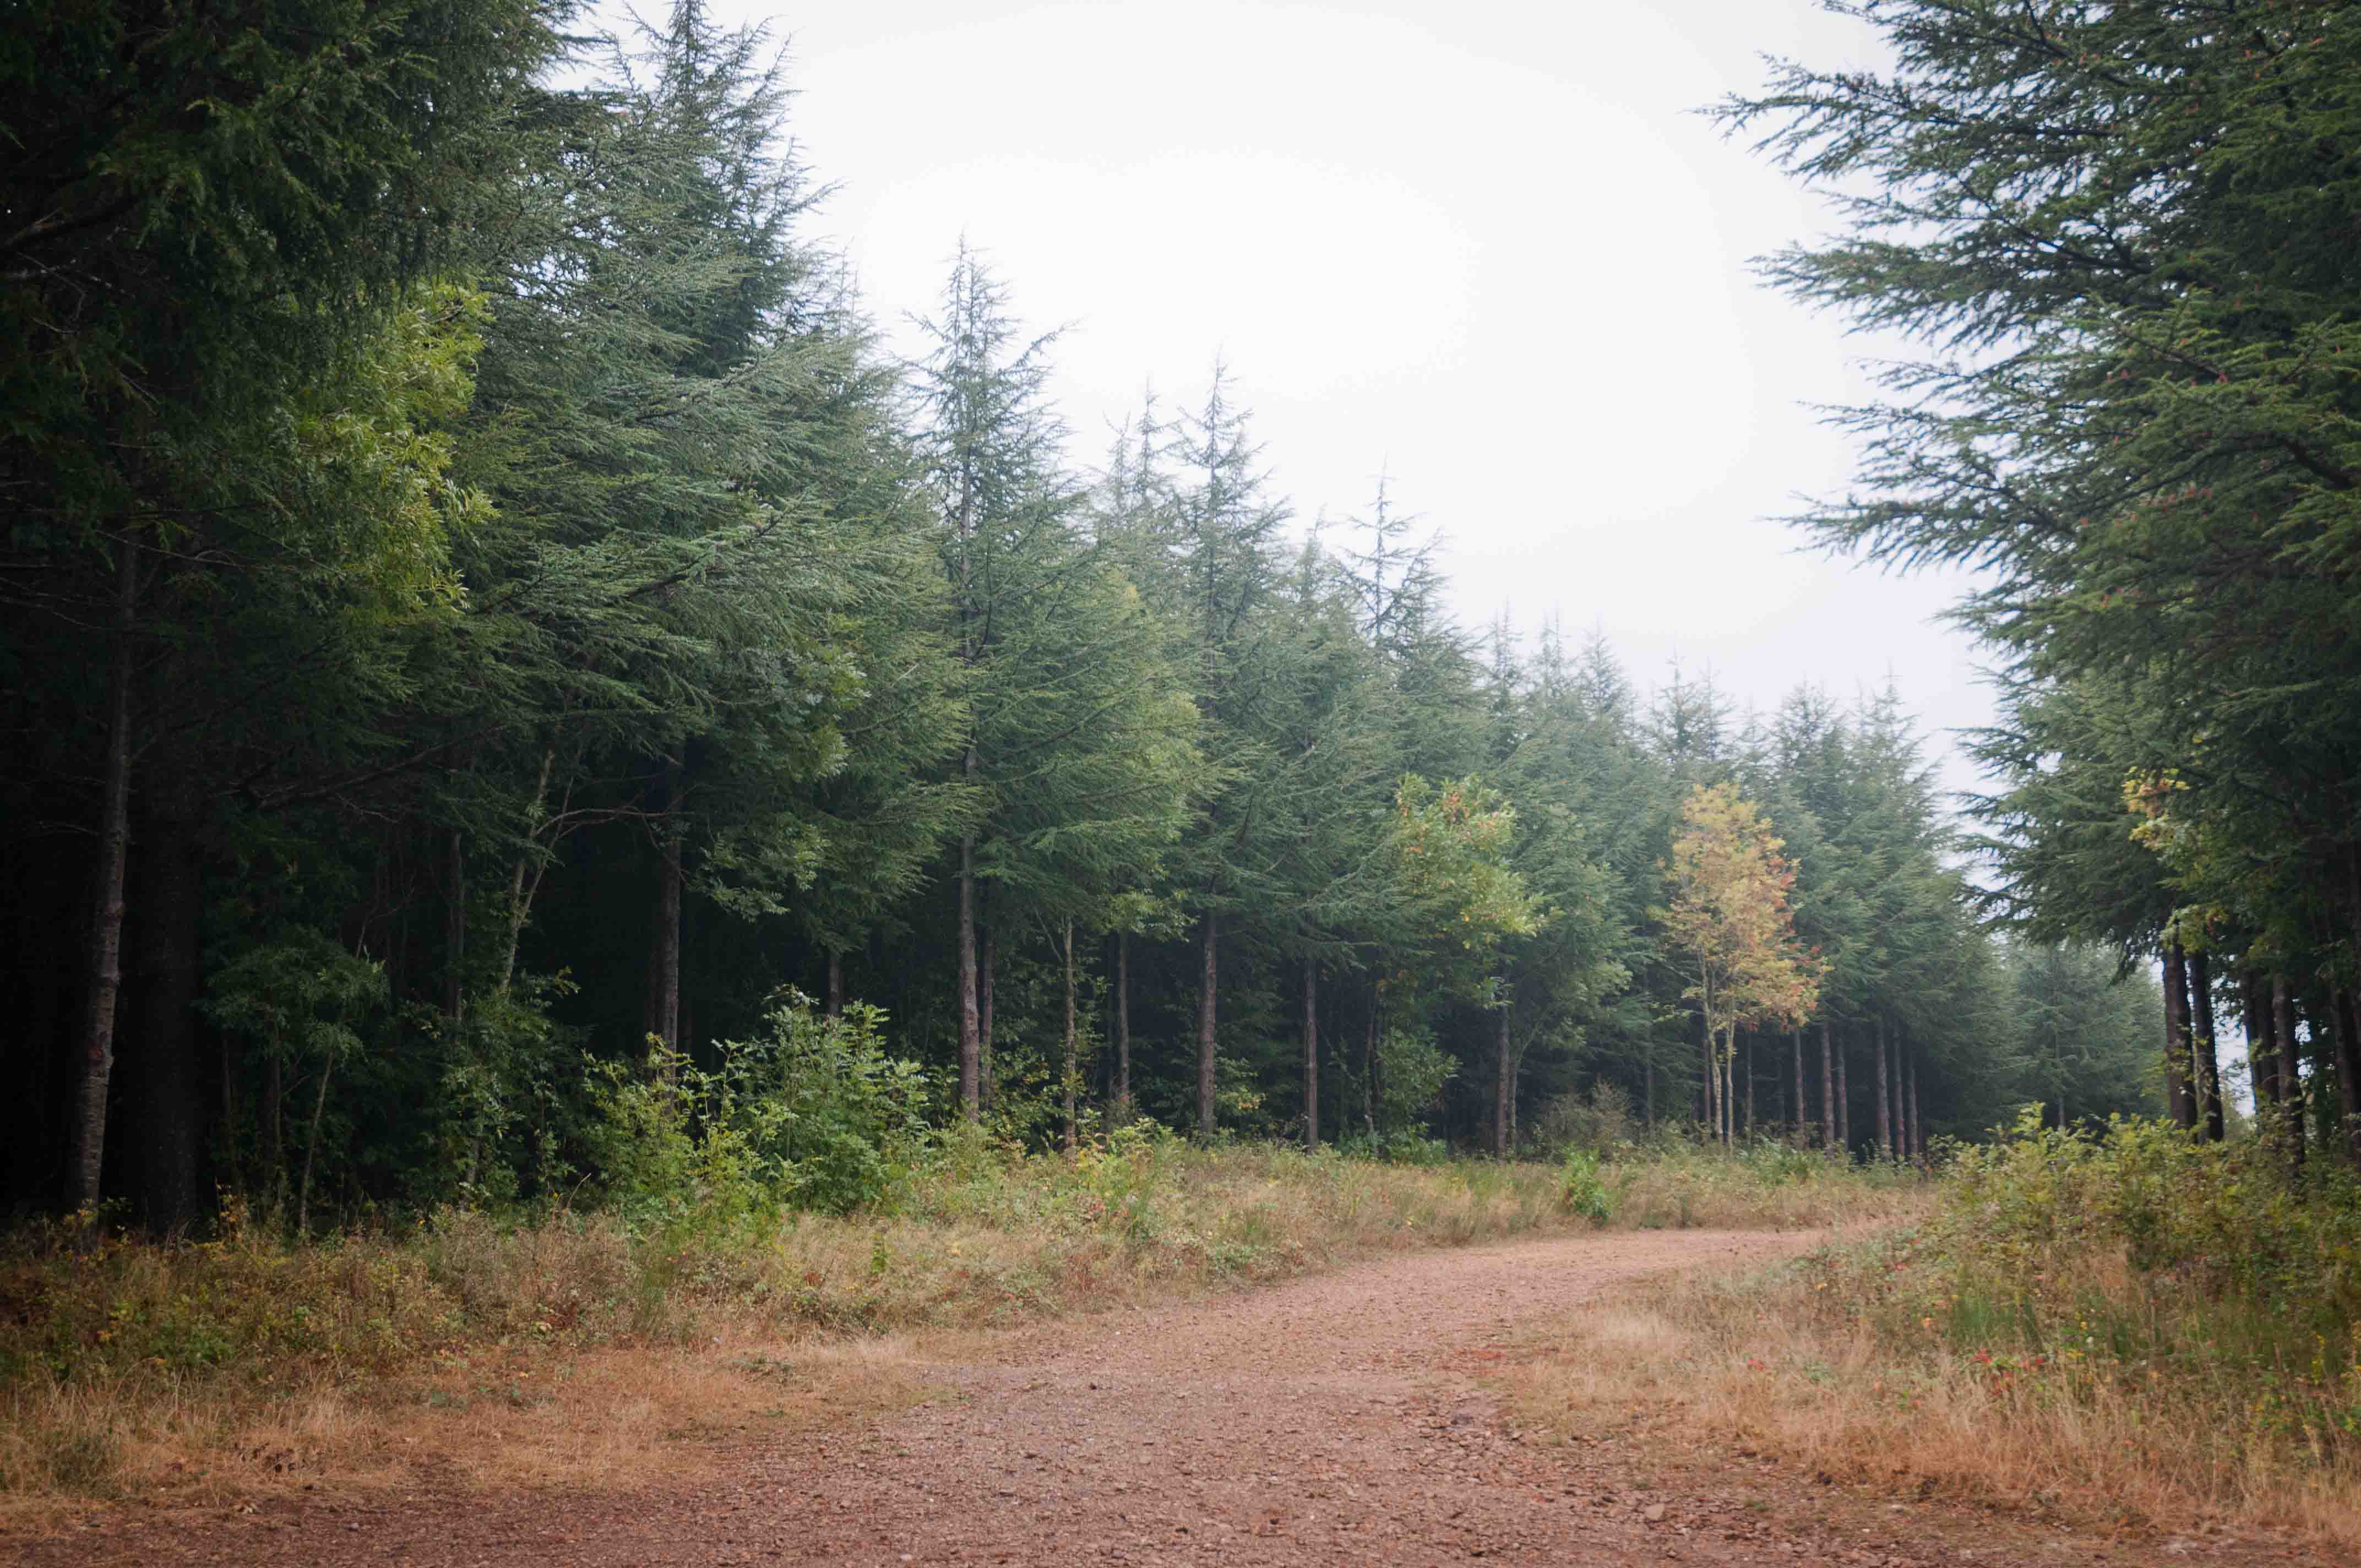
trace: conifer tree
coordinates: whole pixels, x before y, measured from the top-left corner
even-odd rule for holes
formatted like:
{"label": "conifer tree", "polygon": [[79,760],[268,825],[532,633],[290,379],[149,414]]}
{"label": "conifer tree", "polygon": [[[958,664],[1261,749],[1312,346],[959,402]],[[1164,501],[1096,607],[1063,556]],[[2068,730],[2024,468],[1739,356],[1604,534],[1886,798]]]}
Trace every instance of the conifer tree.
{"label": "conifer tree", "polygon": [[976,798],[956,865],[961,1102],[971,1118],[982,1112],[984,1091],[989,959],[978,953],[979,890],[991,889],[994,919],[1019,932],[1033,924],[1061,932],[1078,923],[1095,932],[1131,923],[1127,896],[1158,882],[1167,850],[1180,834],[1200,774],[1197,715],[1180,674],[1164,661],[1169,635],[1085,524],[1085,494],[1061,466],[1062,428],[1041,397],[1049,339],[1021,345],[1004,291],[979,257],[962,247],[947,285],[941,315],[927,324],[936,345],[917,380],[930,481],[942,521],[941,551],[952,597],[950,633],[966,674],[970,713],[959,775]]}

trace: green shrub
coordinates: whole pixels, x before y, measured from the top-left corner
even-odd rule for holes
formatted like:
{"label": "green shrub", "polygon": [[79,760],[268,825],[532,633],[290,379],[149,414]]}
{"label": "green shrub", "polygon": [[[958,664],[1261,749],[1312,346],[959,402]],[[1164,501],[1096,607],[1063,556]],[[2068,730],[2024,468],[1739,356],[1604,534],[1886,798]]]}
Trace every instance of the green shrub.
{"label": "green shrub", "polygon": [[1587,1220],[1595,1225],[1605,1226],[1613,1221],[1614,1198],[1602,1178],[1598,1156],[1587,1149],[1578,1147],[1568,1152],[1563,1166],[1560,1196],[1561,1206],[1569,1213]]}
{"label": "green shrub", "polygon": [[698,1070],[683,1055],[657,1050],[646,1069],[611,1062],[594,1063],[596,1115],[588,1142],[609,1199],[636,1221],[727,1231],[750,1227],[789,1207],[834,1214],[888,1205],[933,1142],[925,1114],[928,1086],[922,1068],[886,1054],[878,1010],[856,1003],[837,1019],[821,1016],[806,998],[793,994],[768,1015],[769,1032],[751,1042],[723,1042],[719,1069]]}
{"label": "green shrub", "polygon": [[2005,1365],[2014,1382],[2072,1399],[2097,1384],[2203,1411],[2203,1422],[2246,1443],[2319,1464],[2361,1453],[2361,1188],[2343,1170],[2287,1171],[2275,1146],[2250,1140],[2217,1145],[2161,1120],[2114,1118],[2103,1133],[2046,1128],[2032,1107],[1999,1142],[1958,1151],[1942,1207],[1904,1251],[1823,1294],[1869,1302],[1868,1315],[1896,1344],[1934,1332],[1951,1352]]}

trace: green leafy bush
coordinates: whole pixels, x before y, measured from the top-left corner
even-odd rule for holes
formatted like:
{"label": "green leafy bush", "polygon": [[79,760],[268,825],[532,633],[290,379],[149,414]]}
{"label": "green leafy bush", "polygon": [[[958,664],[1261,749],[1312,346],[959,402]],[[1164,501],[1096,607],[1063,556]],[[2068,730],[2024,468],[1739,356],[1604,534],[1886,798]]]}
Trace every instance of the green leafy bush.
{"label": "green leafy bush", "polygon": [[633,1217],[726,1230],[771,1217],[785,1207],[836,1214],[888,1204],[933,1141],[925,1113],[928,1084],[922,1068],[885,1052],[878,1010],[855,1004],[836,1019],[820,1015],[807,998],[793,994],[768,1015],[769,1032],[750,1042],[723,1042],[719,1069],[701,1070],[678,1053],[655,1052],[647,1068],[598,1062],[590,1147],[609,1199]]}
{"label": "green leafy bush", "polygon": [[1883,1256],[1832,1256],[1814,1284],[1819,1299],[1870,1323],[1894,1346],[1974,1358],[2028,1398],[2081,1402],[2124,1396],[2231,1442],[2251,1459],[2273,1453],[2301,1464],[2350,1464],[2361,1456],[2361,1186],[2345,1170],[2287,1171],[2276,1147],[2253,1141],[2212,1144],[2165,1121],[2114,1118],[2103,1132],[2048,1128],[2033,1107],[1997,1143],[1957,1152],[1943,1204],[1924,1229]]}
{"label": "green leafy bush", "polygon": [[1565,1212],[1602,1227],[1611,1223],[1614,1210],[1613,1196],[1602,1178],[1598,1155],[1586,1148],[1577,1147],[1568,1152],[1563,1166],[1560,1201]]}

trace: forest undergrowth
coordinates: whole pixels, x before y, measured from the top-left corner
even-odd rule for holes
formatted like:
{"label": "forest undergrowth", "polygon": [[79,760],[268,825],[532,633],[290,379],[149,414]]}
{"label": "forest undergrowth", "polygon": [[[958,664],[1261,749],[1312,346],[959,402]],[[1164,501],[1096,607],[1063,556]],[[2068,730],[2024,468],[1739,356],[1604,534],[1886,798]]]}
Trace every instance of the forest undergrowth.
{"label": "forest undergrowth", "polygon": [[1923,1498],[1943,1496],[2106,1531],[2206,1533],[2289,1527],[2345,1546],[2361,1546],[2361,1211],[2349,1172],[2312,1168],[2291,1182],[2268,1139],[2210,1145],[2161,1123],[2120,1121],[2103,1136],[2046,1129],[2027,1119],[1999,1145],[1958,1150],[1938,1182],[1929,1217],[1835,1243],[1795,1262],[1743,1277],[1642,1285],[1587,1309],[1553,1331],[1512,1390],[1525,1420],[1578,1442],[1643,1433],[1793,1461],[1819,1481]]}
{"label": "forest undergrowth", "polygon": [[[1596,1226],[1799,1227],[1898,1218],[1920,1202],[1914,1178],[1839,1168],[1788,1151],[1734,1160],[1676,1140],[1625,1150],[1604,1166],[1467,1160],[1400,1164],[1250,1143],[1198,1147],[1143,1124],[1091,1139],[1076,1154],[1023,1153],[974,1134],[939,1138],[923,1159],[889,1171],[873,1200],[843,1215],[794,1209],[716,1187],[711,1166],[667,1200],[511,1214],[446,1208],[399,1227],[352,1230],[301,1242],[233,1207],[209,1238],[170,1245],[122,1236],[84,1247],[65,1225],[18,1230],[0,1255],[0,1512],[24,1522],[106,1499],[222,1503],[319,1486],[628,1484],[682,1465],[681,1439],[817,1420],[924,1397],[920,1351],[938,1359],[958,1334],[1277,1278],[1386,1252]],[[1568,1174],[1587,1169],[1608,1196],[1603,1215]]]}

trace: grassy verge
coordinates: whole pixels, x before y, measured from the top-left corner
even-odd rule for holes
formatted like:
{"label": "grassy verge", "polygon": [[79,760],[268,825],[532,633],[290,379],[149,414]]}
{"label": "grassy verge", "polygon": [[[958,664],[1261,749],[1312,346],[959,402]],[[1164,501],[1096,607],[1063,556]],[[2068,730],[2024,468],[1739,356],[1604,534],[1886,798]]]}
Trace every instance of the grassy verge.
{"label": "grassy verge", "polygon": [[2290,1185],[2254,1146],[2208,1148],[2159,1127],[2125,1125],[2103,1141],[2024,1129],[2007,1144],[1966,1154],[1944,1180],[1931,1217],[1753,1277],[1638,1288],[1580,1314],[1548,1343],[1514,1392],[1525,1420],[1575,1437],[1653,1427],[1780,1455],[1826,1477],[1915,1496],[1950,1496],[2109,1530],[2294,1529],[2346,1547],[2361,1545],[2361,1205],[2348,1179],[2319,1173]]}
{"label": "grassy verge", "polygon": [[843,1217],[719,1205],[516,1217],[445,1211],[394,1233],[356,1233],[299,1245],[228,1219],[212,1240],[170,1247],[121,1239],[83,1253],[56,1232],[21,1232],[0,1253],[0,1511],[24,1519],[105,1498],[218,1503],[280,1490],[437,1483],[625,1485],[680,1464],[655,1438],[728,1435],[924,1398],[926,1365],[959,1354],[946,1335],[1283,1277],[1397,1249],[1457,1245],[1594,1224],[1792,1228],[1906,1211],[1910,1186],[1769,1151],[1737,1160],[1675,1146],[1593,1167],[1470,1162],[1412,1168],[1245,1146],[1200,1151],[1168,1137],[1121,1134],[1071,1161],[956,1146],[904,1181],[889,1205]]}

